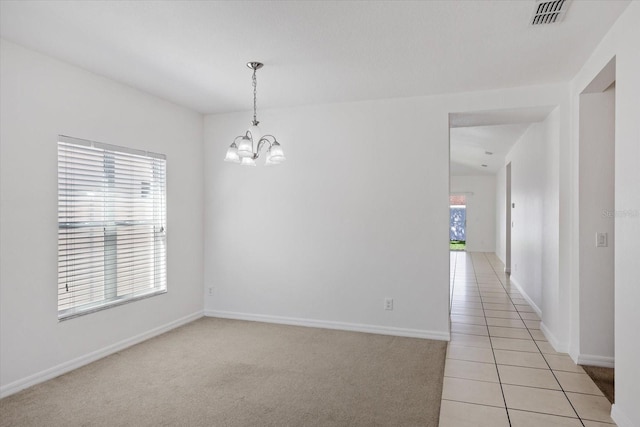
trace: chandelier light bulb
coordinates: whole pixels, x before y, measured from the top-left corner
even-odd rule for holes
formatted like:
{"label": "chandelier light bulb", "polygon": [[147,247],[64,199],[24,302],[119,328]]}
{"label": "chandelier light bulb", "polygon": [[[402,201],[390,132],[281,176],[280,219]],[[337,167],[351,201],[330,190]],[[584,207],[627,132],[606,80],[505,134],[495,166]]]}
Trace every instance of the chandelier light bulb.
{"label": "chandelier light bulb", "polygon": [[243,166],[256,166],[255,160],[253,158],[249,157],[243,157],[240,164]]}
{"label": "chandelier light bulb", "polygon": [[240,141],[237,150],[238,156],[242,158],[253,157],[253,141],[247,137],[243,137]]}
{"label": "chandelier light bulb", "polygon": [[224,160],[225,161],[227,162],[240,163],[240,158],[238,154],[238,148],[236,144],[232,142],[232,144],[227,151],[226,156]]}
{"label": "chandelier light bulb", "polygon": [[269,150],[267,160],[271,164],[280,164],[286,160],[284,153],[278,141],[274,142]]}

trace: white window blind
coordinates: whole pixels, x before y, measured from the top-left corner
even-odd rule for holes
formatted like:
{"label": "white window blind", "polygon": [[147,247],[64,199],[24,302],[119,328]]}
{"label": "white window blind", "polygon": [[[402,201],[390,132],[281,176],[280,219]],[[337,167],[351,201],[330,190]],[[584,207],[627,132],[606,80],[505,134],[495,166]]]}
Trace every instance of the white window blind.
{"label": "white window blind", "polygon": [[63,136],[58,137],[58,318],[62,320],[138,299],[166,292],[166,157],[162,155]]}

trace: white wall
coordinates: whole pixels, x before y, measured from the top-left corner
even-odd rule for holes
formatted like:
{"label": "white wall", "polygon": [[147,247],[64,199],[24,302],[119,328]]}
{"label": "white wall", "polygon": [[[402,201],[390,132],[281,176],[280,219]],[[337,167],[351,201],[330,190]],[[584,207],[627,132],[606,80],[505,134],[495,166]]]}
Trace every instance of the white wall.
{"label": "white wall", "polygon": [[[207,116],[205,120],[205,288],[213,287],[213,295],[205,299],[205,314],[440,338],[448,338],[448,156],[448,113],[564,104],[568,90],[566,84],[496,91],[279,109],[259,112],[263,129],[279,136],[289,160],[281,167],[247,169],[221,161],[230,142],[247,127],[250,113]],[[394,311],[383,311],[383,298],[395,298]]]}
{"label": "white wall", "polygon": [[[565,129],[561,118],[568,115],[565,109],[555,108],[543,122],[532,124],[506,156],[505,163],[511,162],[512,174],[512,202],[516,204],[515,208],[509,208],[513,225],[511,229],[511,279],[522,291],[525,297],[542,316],[542,328],[552,344],[558,351],[568,351],[569,290],[567,284],[560,280],[562,268],[567,269],[570,262],[560,254],[561,241],[560,224],[561,185],[560,168],[561,160],[568,163],[570,159],[561,159],[560,151],[565,148],[561,138]],[[496,254],[502,261],[506,261],[506,245],[507,215],[506,206],[507,166],[499,170],[496,176]]]}
{"label": "white wall", "polygon": [[[614,219],[614,196],[615,90],[610,89],[604,92],[581,94],[579,104],[579,186],[579,223],[580,231],[579,260],[580,268],[579,277],[580,283],[579,298],[580,312],[578,360],[583,364],[613,367],[614,357]],[[608,233],[608,247],[596,247],[596,232]]]}
{"label": "white wall", "polygon": [[564,258],[562,253],[563,245],[568,251],[569,239],[563,236],[563,232],[569,229],[569,225],[563,222],[562,213],[565,205],[569,199],[569,195],[563,192],[563,187],[566,183],[562,175],[570,162],[569,156],[564,156],[563,151],[568,148],[568,136],[562,133],[563,125],[570,120],[566,110],[555,109],[541,125],[544,127],[543,139],[544,143],[544,168],[542,218],[541,263],[541,290],[542,298],[540,308],[542,312],[542,320],[541,327],[548,339],[558,351],[566,352],[569,347],[569,318],[571,301],[569,300],[570,290],[567,282],[562,279],[562,273],[569,270],[570,262],[568,257]]}
{"label": "white wall", "polygon": [[[3,395],[56,375],[167,328],[202,315],[202,116],[185,109],[2,40],[0,47],[0,129],[0,233],[0,390]],[[167,154],[168,236],[168,293],[62,322],[57,321],[57,134],[62,134]]]}
{"label": "white wall", "polygon": [[[206,285],[215,287],[213,297],[207,298],[205,307],[210,315],[242,317],[255,316],[265,320],[312,323],[322,325],[448,339],[447,299],[448,253],[442,249],[448,242],[448,164],[424,159],[448,159],[448,123],[446,115],[416,100],[387,101],[308,107],[262,112],[259,117],[263,131],[275,134],[281,141],[288,161],[281,166],[265,168],[259,159],[260,166],[250,169],[222,162],[226,148],[235,136],[246,129],[250,115],[246,113],[207,117],[205,121],[206,221],[205,263]],[[419,121],[430,130],[421,140],[415,137],[415,125]],[[411,156],[396,156],[396,141],[406,143]],[[394,311],[384,311],[384,297],[394,298]]]}
{"label": "white wall", "polygon": [[[615,334],[616,400],[611,415],[620,427],[630,427],[640,425],[640,407],[637,403],[640,398],[640,371],[636,363],[640,358],[640,342],[637,338],[640,313],[636,305],[640,298],[640,290],[637,267],[640,254],[640,176],[640,109],[638,102],[640,95],[640,55],[637,42],[640,38],[640,2],[631,3],[599,45],[571,84],[572,123],[571,156],[573,163],[571,179],[572,185],[576,186],[579,182],[577,165],[579,157],[579,97],[584,89],[615,55],[616,60],[615,141],[615,208],[619,213],[615,219]],[[572,262],[572,295],[579,295],[578,260]],[[575,229],[577,225],[578,200],[574,199],[571,206]],[[572,305],[572,318],[580,317],[578,307]],[[574,232],[572,245],[579,245],[578,233]]]}
{"label": "white wall", "polygon": [[466,250],[469,252],[494,252],[496,245],[496,232],[495,228],[496,222],[496,176],[451,176],[450,185],[450,191],[452,194],[459,193],[466,193],[466,201],[467,205],[466,214]]}
{"label": "white wall", "polygon": [[[511,210],[512,231],[511,238],[511,280],[519,286],[528,300],[541,312],[543,305],[543,286],[548,284],[557,288],[557,268],[554,270],[552,265],[546,265],[545,256],[555,256],[554,261],[557,265],[557,251],[552,246],[557,246],[558,235],[550,228],[551,224],[548,218],[555,214],[557,223],[557,203],[558,193],[552,190],[558,183],[551,154],[559,144],[559,112],[556,108],[543,122],[531,124],[507,155],[506,163],[511,162],[511,202],[516,205]],[[545,247],[550,250],[550,254],[545,251]]]}
{"label": "white wall", "polygon": [[545,195],[544,191],[545,169],[545,131],[543,123],[535,123],[529,127],[510,151],[506,157],[506,163],[511,162],[512,172],[512,203],[516,205],[511,210],[512,231],[511,262],[511,279],[521,287],[526,297],[530,298],[537,308],[541,307],[542,283],[542,246],[543,206]]}
{"label": "white wall", "polygon": [[494,228],[495,230],[495,253],[504,265],[506,261],[506,180],[506,166],[503,166],[497,171],[495,179],[496,184],[495,189],[496,198],[495,196],[495,213],[496,211]]}

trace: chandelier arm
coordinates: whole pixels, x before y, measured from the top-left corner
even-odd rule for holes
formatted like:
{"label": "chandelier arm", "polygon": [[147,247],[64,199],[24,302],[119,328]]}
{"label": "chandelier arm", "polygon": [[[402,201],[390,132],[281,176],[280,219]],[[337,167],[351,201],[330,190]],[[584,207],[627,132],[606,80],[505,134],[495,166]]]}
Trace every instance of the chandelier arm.
{"label": "chandelier arm", "polygon": [[258,143],[258,145],[256,153],[259,157],[259,155],[265,143],[269,143],[269,147],[271,147],[271,142],[268,140],[262,137]]}
{"label": "chandelier arm", "polygon": [[[277,139],[272,135],[268,134],[261,137],[263,138],[260,139],[264,139],[267,140],[272,146],[272,144],[277,142]],[[273,138],[273,141],[271,141],[267,138]]]}
{"label": "chandelier arm", "polygon": [[252,150],[255,154],[254,147],[255,144],[254,139],[252,133],[251,134],[250,130],[247,130],[244,136],[244,138],[249,138],[247,139],[251,140],[252,148]]}
{"label": "chandelier arm", "polygon": [[[269,149],[274,143],[278,143],[277,142],[276,138],[272,135],[266,135],[262,136],[258,143],[257,151],[258,155],[264,146],[264,144],[268,143],[269,145]],[[268,137],[273,138],[272,142]]]}

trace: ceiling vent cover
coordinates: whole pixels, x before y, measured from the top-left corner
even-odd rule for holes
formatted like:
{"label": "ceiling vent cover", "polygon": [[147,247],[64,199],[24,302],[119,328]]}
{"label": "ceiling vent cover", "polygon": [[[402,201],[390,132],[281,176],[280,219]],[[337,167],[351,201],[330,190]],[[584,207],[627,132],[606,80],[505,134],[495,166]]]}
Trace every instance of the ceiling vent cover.
{"label": "ceiling vent cover", "polygon": [[557,23],[561,21],[565,14],[570,0],[536,0],[536,7],[532,18],[531,25],[540,25]]}

